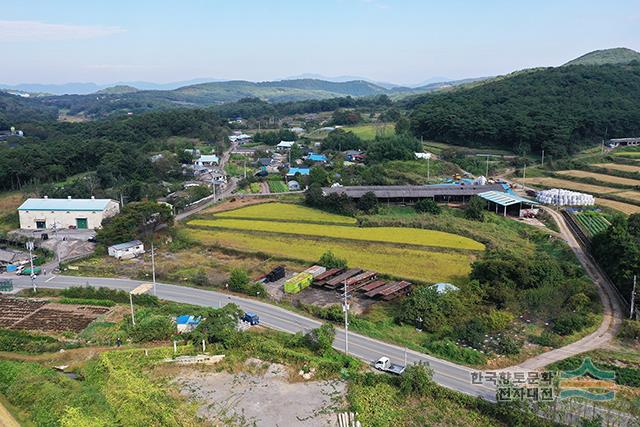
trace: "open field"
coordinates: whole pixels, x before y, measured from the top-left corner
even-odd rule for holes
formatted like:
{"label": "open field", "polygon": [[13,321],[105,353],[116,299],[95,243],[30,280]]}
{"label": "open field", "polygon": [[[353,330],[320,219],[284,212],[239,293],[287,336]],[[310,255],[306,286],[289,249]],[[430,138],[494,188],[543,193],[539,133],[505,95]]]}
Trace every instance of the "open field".
{"label": "open field", "polygon": [[469,254],[434,252],[423,250],[395,247],[390,245],[361,242],[330,241],[308,237],[294,237],[282,235],[264,235],[223,230],[187,229],[188,235],[206,245],[212,245],[252,253],[262,253],[285,259],[294,259],[310,263],[317,262],[324,252],[330,249],[336,256],[346,259],[351,266],[379,271],[381,273],[413,280],[429,282],[450,281],[457,277],[469,275],[471,262],[476,258]]}
{"label": "open field", "polygon": [[619,151],[621,152],[616,152],[612,154],[615,156],[632,158],[640,158],[640,152],[634,151]]}
{"label": "open field", "polygon": [[390,136],[395,134],[395,128],[393,123],[382,123],[378,124],[366,124],[354,126],[347,126],[343,127],[344,130],[352,132],[362,139],[367,140],[373,140],[377,135],[384,136]]}
{"label": "open field", "polygon": [[633,186],[640,186],[640,180],[625,178],[603,174],[579,170],[569,170],[565,171],[556,172],[561,175],[566,175],[579,178],[589,178],[597,180],[606,183],[619,184]]}
{"label": "open field", "polygon": [[631,172],[640,173],[640,166],[623,164],[613,163],[600,163],[598,164],[593,164],[592,166],[610,170],[614,170],[626,172]]}
{"label": "open field", "polygon": [[329,223],[351,225],[356,224],[356,218],[333,214],[295,204],[277,203],[262,203],[233,210],[215,213],[216,217],[243,219],[252,219],[271,220],[290,221],[320,223]]}
{"label": "open field", "polygon": [[270,192],[275,193],[287,192],[288,191],[288,187],[286,183],[282,181],[275,181],[270,180],[268,183],[269,188]]}
{"label": "open field", "polygon": [[621,191],[622,190],[612,188],[581,183],[573,181],[549,177],[537,177],[535,178],[526,178],[525,181],[527,185],[540,185],[544,187],[550,187],[568,189],[588,193],[603,194],[612,193]]}
{"label": "open field", "polygon": [[640,192],[636,191],[626,191],[616,194],[620,197],[631,200],[635,201],[640,202]]}
{"label": "open field", "polygon": [[232,219],[219,219],[215,220],[193,220],[187,223],[191,226],[196,226],[276,233],[282,233],[318,237],[367,241],[446,248],[474,250],[484,250],[484,245],[471,239],[454,234],[431,230],[416,229],[395,227],[376,227],[366,228],[303,223],[286,223],[271,221]]}
{"label": "open field", "polygon": [[612,200],[600,198],[596,198],[596,204],[618,210],[626,214],[640,213],[640,206],[634,205]]}

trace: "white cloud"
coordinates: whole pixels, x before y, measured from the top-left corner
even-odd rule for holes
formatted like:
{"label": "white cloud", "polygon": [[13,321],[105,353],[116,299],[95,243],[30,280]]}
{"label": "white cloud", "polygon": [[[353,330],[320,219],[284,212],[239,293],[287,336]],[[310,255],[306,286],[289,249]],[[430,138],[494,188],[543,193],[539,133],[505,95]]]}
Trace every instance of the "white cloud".
{"label": "white cloud", "polygon": [[124,28],[109,26],[95,26],[60,24],[54,24],[36,21],[16,21],[0,20],[0,43],[7,42],[38,41],[53,41],[87,39],[102,37],[125,32]]}

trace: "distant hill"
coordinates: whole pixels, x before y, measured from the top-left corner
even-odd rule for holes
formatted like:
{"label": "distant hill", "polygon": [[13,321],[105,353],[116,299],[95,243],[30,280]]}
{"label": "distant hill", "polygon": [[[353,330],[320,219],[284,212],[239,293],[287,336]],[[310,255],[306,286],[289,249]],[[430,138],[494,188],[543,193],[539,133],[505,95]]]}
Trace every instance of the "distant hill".
{"label": "distant hill", "polygon": [[116,86],[105,88],[94,93],[99,94],[124,94],[137,92],[140,90],[136,88],[128,85],[116,85]]}
{"label": "distant hill", "polygon": [[607,128],[609,136],[618,137],[640,134],[640,63],[626,64],[587,65],[579,67],[562,67],[527,70],[499,78],[468,88],[422,96],[410,100],[409,108],[414,110],[411,117],[411,126],[414,133],[425,138],[466,145],[483,144],[500,145],[520,153],[537,152],[542,148],[549,154],[555,157],[576,151],[581,144],[597,142],[602,138]]}
{"label": "distant hill", "polygon": [[640,53],[631,49],[625,48],[613,48],[611,49],[597,50],[581,56],[564,64],[564,66],[575,65],[592,65],[615,64],[627,64],[635,60],[640,62]]}

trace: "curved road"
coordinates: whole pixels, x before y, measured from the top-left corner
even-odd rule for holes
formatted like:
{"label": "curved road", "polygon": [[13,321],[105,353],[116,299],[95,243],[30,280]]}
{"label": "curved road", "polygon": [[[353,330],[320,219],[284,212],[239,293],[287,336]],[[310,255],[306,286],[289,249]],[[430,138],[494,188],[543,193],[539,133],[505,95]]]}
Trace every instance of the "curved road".
{"label": "curved road", "polygon": [[[258,313],[261,319],[261,323],[268,327],[290,333],[309,331],[320,326],[321,322],[264,302],[214,291],[157,283],[157,296],[162,299],[183,303],[203,306],[218,307],[228,303],[237,304],[241,309]],[[406,353],[406,359],[408,363],[428,362],[434,373],[434,380],[445,387],[491,401],[495,401],[495,388],[484,385],[475,385],[470,382],[472,369],[409,350]],[[404,364],[405,358],[405,349],[400,347],[350,332],[349,337],[349,354],[369,362],[373,361],[384,355],[389,357],[393,362]],[[129,291],[144,282],[127,279],[101,278],[92,278],[69,276],[39,276],[37,286],[60,289],[72,286],[101,286]],[[334,347],[344,351],[344,329],[337,329]],[[30,288],[31,284],[29,277],[19,277],[13,281],[16,288]]]}

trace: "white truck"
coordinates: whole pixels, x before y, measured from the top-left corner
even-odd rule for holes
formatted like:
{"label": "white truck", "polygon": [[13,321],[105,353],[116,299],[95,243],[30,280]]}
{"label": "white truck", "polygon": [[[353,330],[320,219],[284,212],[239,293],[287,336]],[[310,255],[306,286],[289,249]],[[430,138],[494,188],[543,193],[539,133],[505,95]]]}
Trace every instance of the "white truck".
{"label": "white truck", "polygon": [[402,375],[405,370],[405,366],[392,363],[388,357],[384,356],[375,361],[374,367],[380,371],[387,372],[398,375]]}

